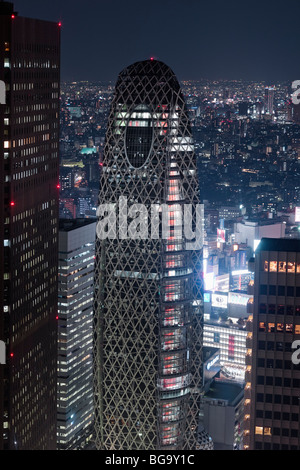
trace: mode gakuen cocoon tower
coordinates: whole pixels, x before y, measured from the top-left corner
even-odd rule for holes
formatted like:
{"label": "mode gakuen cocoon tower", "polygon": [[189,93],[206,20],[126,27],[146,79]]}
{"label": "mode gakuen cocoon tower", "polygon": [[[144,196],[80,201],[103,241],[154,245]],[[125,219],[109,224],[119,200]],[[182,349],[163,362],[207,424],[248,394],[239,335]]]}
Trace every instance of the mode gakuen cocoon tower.
{"label": "mode gakuen cocoon tower", "polygon": [[[201,205],[193,140],[186,106],[179,83],[171,69],[160,61],[150,59],[130,65],[119,74],[108,121],[100,186],[96,248],[95,361],[96,444],[98,449],[113,450],[196,449],[199,444],[198,420],[202,382],[202,344],[203,312],[201,246],[202,217],[196,209]],[[103,207],[113,207],[117,212],[109,219],[120,223],[115,233],[109,228],[105,237],[101,228],[104,212]],[[197,242],[190,243],[184,225],[184,214],[187,207],[191,208],[189,221]],[[157,220],[161,221],[164,208],[167,214],[167,237],[159,222],[153,229],[153,214],[156,210]],[[139,224],[132,210],[133,204],[139,214]],[[131,229],[140,225],[140,232]]]}

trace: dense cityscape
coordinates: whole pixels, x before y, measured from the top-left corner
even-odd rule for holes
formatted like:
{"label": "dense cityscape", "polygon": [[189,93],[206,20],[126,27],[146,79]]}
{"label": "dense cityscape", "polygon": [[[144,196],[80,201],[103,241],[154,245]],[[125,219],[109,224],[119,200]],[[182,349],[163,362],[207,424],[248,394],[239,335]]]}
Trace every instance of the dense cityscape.
{"label": "dense cityscape", "polygon": [[[295,107],[291,101],[292,83],[280,83],[273,85],[263,83],[236,81],[188,81],[181,83],[189,111],[199,169],[199,174],[202,196],[211,208],[218,208],[223,205],[237,207],[244,205],[247,216],[268,217],[277,217],[279,212],[292,210],[299,202],[299,172],[300,140],[299,117],[293,113]],[[100,173],[106,126],[114,84],[98,84],[83,82],[61,84],[61,112],[60,165],[61,199],[60,214],[70,218],[68,204],[71,209],[72,217],[86,215],[95,215],[99,188],[98,184]],[[267,92],[270,96],[270,112],[265,106]]]}
{"label": "dense cityscape", "polygon": [[[0,450],[101,450],[106,464],[194,464],[199,451],[300,450],[300,118],[299,81],[278,81],[231,79],[178,79],[169,64],[152,56],[126,65],[112,81],[70,80],[61,79],[61,22],[38,20],[20,16],[11,2],[0,2],[0,122],[2,174],[1,249],[0,387]],[[168,231],[160,227],[146,236],[142,228],[150,210]],[[118,238],[100,229],[108,211],[107,223],[120,222]],[[194,237],[200,226],[201,240],[191,247],[185,224],[188,220]],[[193,208],[186,219],[187,206]]]}
{"label": "dense cityscape", "polygon": [[[226,385],[219,383],[208,389],[204,402],[209,402],[209,398],[215,394],[221,405],[228,392],[233,403],[240,398],[245,381],[249,308],[248,303],[253,298],[249,293],[249,284],[253,283],[253,274],[248,269],[248,262],[254,254],[257,245],[262,236],[299,239],[299,218],[296,213],[299,205],[299,189],[300,133],[298,108],[293,105],[291,83],[279,83],[271,86],[265,83],[234,81],[184,81],[182,86],[191,122],[198,166],[200,186],[205,208],[204,275],[204,347],[221,347],[221,376],[237,386],[226,392]],[[83,217],[91,218],[95,216],[98,200],[98,183],[102,169],[106,124],[109,114],[114,84],[63,83],[61,97],[61,127],[60,216],[67,218]],[[226,449],[230,448],[241,449],[244,415],[239,411],[231,435],[230,445],[224,428],[222,437],[224,442],[215,442],[215,448]],[[220,438],[220,432],[209,430]]]}

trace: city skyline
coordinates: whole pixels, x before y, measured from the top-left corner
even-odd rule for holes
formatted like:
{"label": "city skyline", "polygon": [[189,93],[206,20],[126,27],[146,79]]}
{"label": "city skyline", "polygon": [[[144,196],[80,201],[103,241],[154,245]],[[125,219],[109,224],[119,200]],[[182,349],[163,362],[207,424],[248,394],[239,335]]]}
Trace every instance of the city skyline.
{"label": "city skyline", "polygon": [[[141,464],[148,460],[138,457],[119,457],[117,452],[162,450],[161,454],[150,454],[150,464],[190,463],[204,459],[196,450],[300,450],[300,359],[295,348],[300,342],[300,75],[296,64],[300,6],[293,0],[246,4],[243,11],[236,0],[225,3],[194,0],[152,1],[149,5],[133,0],[70,2],[0,1],[0,154],[2,182],[0,295],[0,450],[115,450],[111,457],[104,455],[105,464]],[[194,452],[189,455],[171,454],[178,450]]]}
{"label": "city skyline", "polygon": [[292,0],[285,2],[284,9],[279,1],[251,2],[251,7],[242,8],[236,0],[228,2],[198,2],[194,0],[184,1],[180,0],[160,2],[156,0],[151,2],[151,8],[135,0],[124,3],[119,0],[104,3],[91,0],[82,5],[78,2],[45,2],[16,0],[14,8],[25,16],[62,22],[62,80],[85,80],[89,81],[102,80],[116,80],[118,71],[127,64],[153,57],[170,65],[177,75],[179,80],[207,78],[212,79],[235,79],[265,80],[271,83],[281,80],[293,81],[299,78],[299,68],[295,58],[300,37],[297,22],[300,11],[300,5]]}

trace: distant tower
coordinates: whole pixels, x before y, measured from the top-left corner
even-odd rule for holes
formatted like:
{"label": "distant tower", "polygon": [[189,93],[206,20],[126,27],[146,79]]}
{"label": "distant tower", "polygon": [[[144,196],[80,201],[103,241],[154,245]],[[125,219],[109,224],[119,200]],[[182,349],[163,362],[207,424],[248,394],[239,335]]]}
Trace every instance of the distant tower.
{"label": "distant tower", "polygon": [[300,240],[263,238],[256,249],[255,256],[254,298],[253,315],[249,319],[249,331],[247,339],[244,438],[244,449],[281,450],[300,450],[299,407],[300,381],[300,365],[293,362],[293,341],[300,341]]}
{"label": "distant tower", "polygon": [[60,50],[60,27],[57,23],[22,17],[15,12],[11,2],[0,2],[0,126],[1,196],[0,223],[1,229],[0,242],[1,252],[0,259],[1,293],[0,338],[7,345],[7,356],[6,365],[0,367],[0,449],[43,450],[56,448],[56,376],[57,354],[57,270],[58,258],[59,138]]}
{"label": "distant tower", "polygon": [[[127,67],[119,74],[108,122],[101,180],[100,204],[112,203],[118,205],[120,196],[127,197],[129,214],[131,203],[142,204],[149,216],[154,203],[160,211],[164,203],[169,209],[169,223],[170,233],[167,239],[147,233],[144,238],[122,237],[97,240],[96,273],[96,363],[95,376],[96,398],[96,444],[99,449],[145,450],[158,449],[196,449],[199,438],[203,447],[211,445],[198,427],[202,381],[202,344],[203,312],[201,246],[194,250],[188,247],[186,237],[181,237],[183,205],[189,203],[194,206],[199,203],[199,187],[192,136],[185,103],[179,84],[172,70],[163,63],[155,60],[146,60]],[[193,228],[197,221],[193,214]],[[128,211],[123,207],[122,216]]]}
{"label": "distant tower", "polygon": [[57,423],[57,442],[59,450],[68,450],[84,448],[90,437],[92,431],[93,413],[93,376],[92,361],[93,339],[93,299],[94,277],[94,259],[96,222],[91,219],[60,219],[59,224],[59,261],[58,284],[58,346]]}
{"label": "distant tower", "polygon": [[275,87],[270,87],[270,86],[265,88],[265,89],[264,110],[266,114],[268,114],[272,115],[274,111],[274,99]]}

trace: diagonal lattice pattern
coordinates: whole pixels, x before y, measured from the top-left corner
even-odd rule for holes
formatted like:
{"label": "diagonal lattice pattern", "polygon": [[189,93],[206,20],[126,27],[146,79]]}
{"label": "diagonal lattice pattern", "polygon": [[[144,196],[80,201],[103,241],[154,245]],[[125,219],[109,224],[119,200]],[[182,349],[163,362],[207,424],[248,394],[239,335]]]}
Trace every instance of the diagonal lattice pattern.
{"label": "diagonal lattice pattern", "polygon": [[[95,308],[95,375],[96,443],[98,449],[115,450],[196,449],[202,378],[202,340],[203,318],[201,248],[189,250],[183,228],[183,213],[185,204],[199,205],[199,190],[192,136],[185,104],[179,84],[173,72],[163,62],[149,60],[133,64],[121,72],[118,78],[107,127],[103,166],[100,187],[99,204],[115,203],[119,224],[117,235],[127,230],[124,208],[120,206],[120,197],[125,198],[128,204],[143,204],[149,215],[155,203],[159,208],[161,218],[163,206],[167,208],[168,235],[161,232],[161,224],[156,238],[149,231],[144,238],[120,237],[97,240]],[[192,230],[196,228],[196,215],[193,211]]]}

